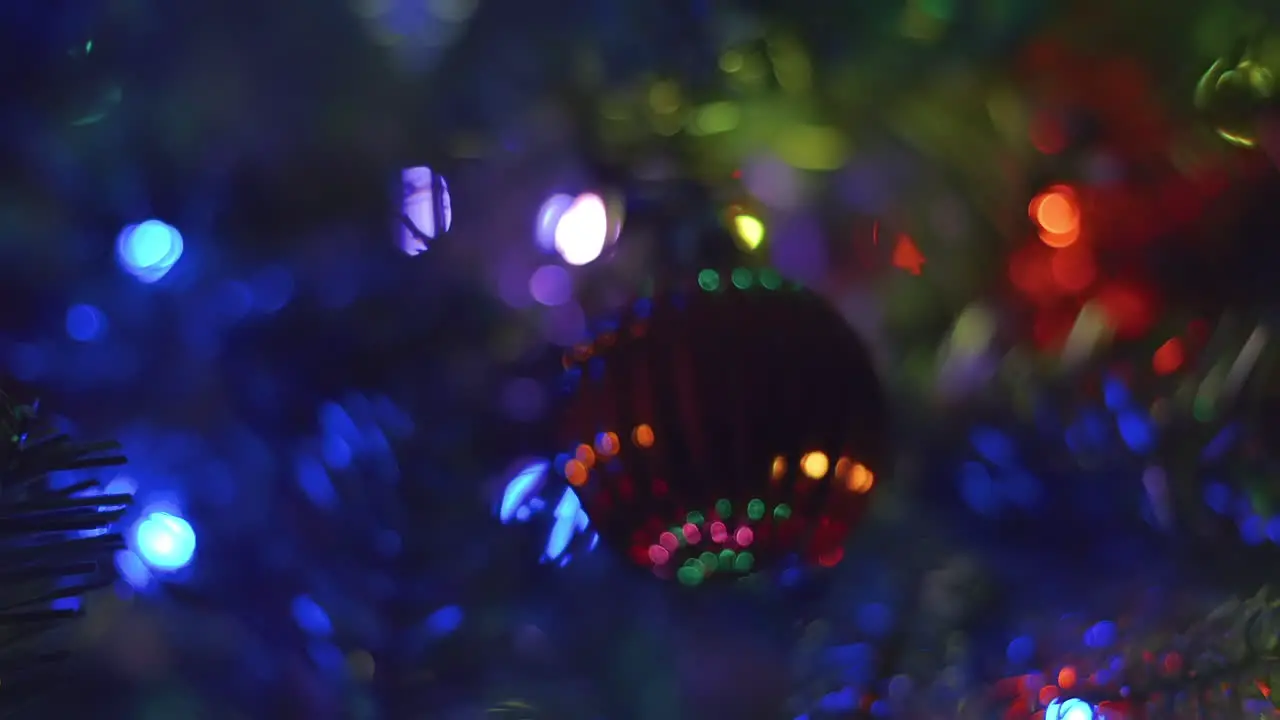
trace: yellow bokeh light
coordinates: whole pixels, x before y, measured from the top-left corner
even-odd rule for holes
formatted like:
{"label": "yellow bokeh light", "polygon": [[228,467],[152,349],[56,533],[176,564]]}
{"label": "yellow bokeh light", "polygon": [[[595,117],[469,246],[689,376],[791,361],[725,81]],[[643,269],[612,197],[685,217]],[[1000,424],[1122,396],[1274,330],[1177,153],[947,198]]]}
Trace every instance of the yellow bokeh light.
{"label": "yellow bokeh light", "polygon": [[635,445],[642,448],[648,448],[652,446],[654,442],[654,433],[651,427],[647,424],[642,424],[635,427],[632,434],[632,439]]}
{"label": "yellow bokeh light", "polygon": [[806,454],[801,458],[800,467],[803,473],[808,477],[812,479],[819,479],[825,476],[830,468],[829,460],[826,454],[821,452],[811,452]]}
{"label": "yellow bokeh light", "polygon": [[734,229],[742,246],[749,251],[753,251],[760,247],[764,239],[765,233],[765,226],[759,219],[747,214],[738,214],[733,219]]}

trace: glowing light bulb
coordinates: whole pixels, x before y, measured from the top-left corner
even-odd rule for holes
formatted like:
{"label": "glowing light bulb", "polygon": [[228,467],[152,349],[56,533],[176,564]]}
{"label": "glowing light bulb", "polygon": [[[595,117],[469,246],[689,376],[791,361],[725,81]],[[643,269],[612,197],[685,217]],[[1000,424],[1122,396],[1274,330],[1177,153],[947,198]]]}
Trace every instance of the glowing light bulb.
{"label": "glowing light bulb", "polygon": [[183,236],[174,228],[161,221],[152,219],[138,224],[126,226],[117,237],[116,246],[117,260],[121,267],[143,283],[153,283],[165,276],[182,256],[184,248]]}
{"label": "glowing light bulb", "polygon": [[803,473],[808,477],[812,479],[819,479],[823,477],[827,474],[829,467],[829,460],[826,454],[821,452],[811,452],[804,455],[801,459],[800,466]]}
{"label": "glowing light bulb", "polygon": [[135,525],[133,533],[136,552],[147,565],[156,570],[171,571],[183,568],[191,562],[196,548],[196,538],[193,528],[186,520],[168,512],[155,511],[148,514]]}
{"label": "glowing light bulb", "polygon": [[554,233],[554,247],[566,263],[577,266],[585,265],[598,259],[604,250],[609,237],[609,227],[608,212],[605,202],[600,196],[591,193],[587,193],[577,197],[558,219]]}

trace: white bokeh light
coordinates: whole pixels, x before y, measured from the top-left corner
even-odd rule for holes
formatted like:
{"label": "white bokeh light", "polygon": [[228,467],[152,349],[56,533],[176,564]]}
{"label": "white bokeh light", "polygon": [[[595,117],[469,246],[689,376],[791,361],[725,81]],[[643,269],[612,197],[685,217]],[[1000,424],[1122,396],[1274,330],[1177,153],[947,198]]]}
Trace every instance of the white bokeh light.
{"label": "white bokeh light", "polygon": [[578,196],[559,218],[554,230],[554,247],[564,261],[570,265],[581,266],[597,260],[604,250],[610,235],[610,226],[607,206],[601,196],[591,193],[585,193]]}

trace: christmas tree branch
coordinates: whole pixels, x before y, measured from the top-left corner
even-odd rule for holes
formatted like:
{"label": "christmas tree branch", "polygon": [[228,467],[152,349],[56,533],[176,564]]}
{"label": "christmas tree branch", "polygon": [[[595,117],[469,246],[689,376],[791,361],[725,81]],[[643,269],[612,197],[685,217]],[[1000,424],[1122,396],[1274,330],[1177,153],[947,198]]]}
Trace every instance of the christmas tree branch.
{"label": "christmas tree branch", "polygon": [[0,392],[0,718],[24,712],[46,692],[62,685],[68,652],[64,630],[67,622],[83,615],[79,599],[114,582],[112,554],[124,544],[120,535],[108,532],[111,525],[122,517],[132,502],[132,496],[121,494],[103,495],[98,480],[82,480],[68,484],[54,483],[56,473],[122,465],[126,461],[117,443],[74,443],[66,434],[32,439],[37,413],[36,405],[17,405]]}

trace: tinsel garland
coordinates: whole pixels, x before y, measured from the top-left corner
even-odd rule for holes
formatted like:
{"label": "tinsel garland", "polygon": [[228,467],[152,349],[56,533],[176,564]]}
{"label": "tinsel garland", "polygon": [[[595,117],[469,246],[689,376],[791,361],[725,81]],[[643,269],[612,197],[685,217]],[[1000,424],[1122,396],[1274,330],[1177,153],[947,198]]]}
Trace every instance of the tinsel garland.
{"label": "tinsel garland", "polygon": [[69,624],[82,615],[81,598],[113,582],[112,553],[123,546],[122,536],[107,530],[123,515],[133,498],[127,494],[104,495],[98,479],[57,482],[56,474],[125,464],[117,442],[77,443],[61,433],[34,437],[37,417],[36,406],[15,404],[0,392],[0,717],[29,716],[49,691],[66,687],[73,645]]}

